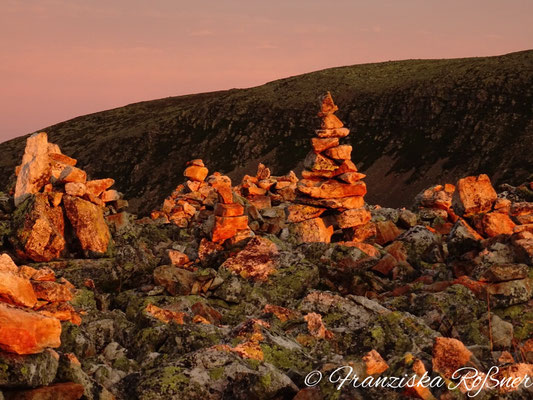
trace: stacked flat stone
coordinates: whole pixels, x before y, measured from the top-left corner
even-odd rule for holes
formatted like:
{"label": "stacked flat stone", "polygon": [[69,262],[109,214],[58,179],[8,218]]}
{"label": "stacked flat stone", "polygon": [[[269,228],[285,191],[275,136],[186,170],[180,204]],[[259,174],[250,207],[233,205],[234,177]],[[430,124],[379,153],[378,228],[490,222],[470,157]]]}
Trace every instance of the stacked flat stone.
{"label": "stacked flat stone", "polygon": [[104,213],[116,212],[126,207],[127,203],[119,192],[110,188],[115,182],[112,178],[93,180],[88,180],[86,171],[76,167],[77,160],[62,153],[58,145],[49,142],[45,131],[31,135],[27,140],[21,165],[16,168],[17,177],[14,200],[16,206],[24,208],[27,212],[15,214],[14,224],[18,227],[15,237],[15,249],[19,257],[36,261],[48,261],[61,257],[67,249],[68,238],[65,229],[65,215],[71,224],[78,243],[73,247],[79,247],[85,252],[106,254],[111,236],[104,218]]}
{"label": "stacked flat stone", "polygon": [[281,176],[272,176],[270,169],[263,164],[259,163],[257,172],[255,176],[245,175],[242,180],[241,184],[234,189],[259,210],[269,209],[274,204],[280,204],[280,203],[294,200],[296,196],[296,188],[298,179],[295,173],[291,170],[287,175]]}
{"label": "stacked flat stone", "polygon": [[151,218],[155,220],[162,220],[167,223],[172,223],[180,227],[186,228],[195,217],[201,218],[206,211],[206,207],[213,208],[217,200],[217,194],[213,187],[205,181],[208,174],[208,170],[201,159],[195,159],[187,162],[184,175],[188,180],[183,184],[178,185],[171,195],[165,199],[162,208],[151,213]]}
{"label": "stacked flat stone", "polygon": [[208,178],[208,183],[215,189],[218,194],[218,201],[214,208],[215,217],[214,224],[211,235],[212,242],[217,243],[224,243],[227,239],[234,243],[253,236],[252,232],[248,225],[248,218],[244,213],[244,209],[243,205],[235,201],[234,194],[231,184],[231,178],[216,172]]}
{"label": "stacked flat stone", "polygon": [[299,236],[303,242],[316,241],[322,241],[329,242],[334,229],[342,229],[346,240],[353,241],[361,241],[367,238],[373,231],[368,225],[371,217],[370,213],[364,206],[364,196],[366,192],[366,186],[362,179],[366,176],[358,172],[356,166],[351,160],[352,145],[340,144],[340,139],[346,137],[350,132],[334,113],[338,110],[329,92],[321,100],[320,111],[318,115],[321,119],[321,129],[316,131],[317,137],[311,139],[312,150],[307,156],[304,162],[303,179],[298,182],[297,188],[300,194],[294,201],[316,209],[302,209],[305,213],[314,217],[299,222],[292,229],[293,233]]}

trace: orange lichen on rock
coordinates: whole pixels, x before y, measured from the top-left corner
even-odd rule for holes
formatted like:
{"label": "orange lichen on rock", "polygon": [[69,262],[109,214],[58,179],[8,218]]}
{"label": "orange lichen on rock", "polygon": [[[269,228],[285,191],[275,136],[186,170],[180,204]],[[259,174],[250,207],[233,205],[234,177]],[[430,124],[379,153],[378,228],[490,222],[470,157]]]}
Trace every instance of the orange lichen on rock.
{"label": "orange lichen on rock", "polygon": [[383,359],[379,353],[375,350],[372,350],[366,354],[366,355],[362,357],[366,367],[366,371],[367,375],[381,374],[386,371],[389,367],[387,363]]}
{"label": "orange lichen on rock", "polygon": [[184,324],[184,318],[186,314],[183,312],[173,311],[155,306],[154,304],[148,304],[145,309],[145,312],[157,319],[163,322],[168,323],[172,321],[180,325]]}
{"label": "orange lichen on rock", "polygon": [[485,213],[491,210],[493,205],[497,198],[497,194],[492,185],[488,176],[484,174],[477,176],[471,176],[464,178],[458,180],[456,187],[456,191],[453,197],[453,207],[456,213],[468,217],[477,214]]}
{"label": "orange lichen on rock", "polygon": [[327,330],[322,320],[322,315],[315,313],[309,313],[303,317],[307,324],[309,332],[313,337],[321,339],[332,339],[334,335],[331,331]]}
{"label": "orange lichen on rock", "polygon": [[451,377],[455,371],[464,366],[470,361],[472,354],[461,341],[452,338],[436,337],[434,341],[433,350],[433,370],[440,373],[447,378]]}
{"label": "orange lichen on rock", "polygon": [[249,278],[254,280],[263,281],[267,280],[269,275],[276,270],[279,251],[276,245],[268,239],[262,237],[256,236],[247,243],[246,247],[234,256],[227,259],[221,266],[245,278]]}

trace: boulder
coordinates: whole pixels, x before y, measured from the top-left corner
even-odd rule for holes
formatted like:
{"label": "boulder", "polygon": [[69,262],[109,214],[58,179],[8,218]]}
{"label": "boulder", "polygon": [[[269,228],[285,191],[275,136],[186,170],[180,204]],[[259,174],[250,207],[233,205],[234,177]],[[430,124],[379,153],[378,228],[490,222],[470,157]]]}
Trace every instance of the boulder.
{"label": "boulder", "polygon": [[276,268],[279,255],[279,251],[276,245],[271,241],[265,238],[257,236],[251,239],[247,244],[244,249],[234,256],[227,259],[221,266],[237,274],[246,279],[250,278],[254,280],[264,281],[268,279],[268,276],[274,272]]}
{"label": "boulder", "polygon": [[231,238],[236,235],[238,231],[248,229],[248,216],[224,217],[215,216],[215,224],[213,228],[212,235],[212,242],[222,242],[227,239]]}
{"label": "boulder", "polygon": [[155,283],[162,286],[172,295],[190,295],[195,279],[194,273],[185,269],[174,267],[176,266],[164,265],[156,268],[153,274]]}
{"label": "boulder", "polygon": [[371,218],[371,213],[367,209],[363,208],[356,209],[350,209],[343,212],[335,216],[336,222],[339,228],[347,228],[365,225]]}
{"label": "boulder", "polygon": [[490,211],[497,198],[497,194],[492,185],[488,176],[484,174],[477,176],[470,176],[459,180],[456,186],[456,191],[453,197],[453,208],[457,214],[467,217]]}
{"label": "boulder", "polygon": [[26,199],[26,201],[19,205],[13,216],[13,224],[15,228],[15,234],[12,240],[17,252],[21,257],[30,259],[36,261],[48,261],[60,257],[65,248],[64,229],[64,218],[62,209],[59,207],[53,207],[49,205],[47,193],[38,193]]}
{"label": "boulder", "polygon": [[327,156],[335,160],[347,160],[351,159],[352,146],[350,145],[341,145],[334,147],[330,148],[325,151],[326,156]]}
{"label": "boulder", "polygon": [[339,145],[339,139],[337,138],[313,138],[312,137],[311,142],[313,149],[316,153],[319,153],[330,148],[334,147]]}
{"label": "boulder", "polygon": [[466,365],[470,361],[472,354],[461,341],[452,338],[438,337],[434,339],[433,354],[433,358],[432,362],[434,372],[440,372],[445,378],[450,378],[456,370]]}
{"label": "boulder", "polygon": [[326,171],[333,171],[338,169],[338,165],[332,160],[320,154],[314,152],[310,152],[307,156],[304,161],[304,165],[307,169],[311,170]]}
{"label": "boulder", "polygon": [[516,225],[507,214],[502,213],[498,212],[491,212],[484,215],[482,220],[483,230],[487,236],[492,237],[504,234],[507,235],[511,235],[513,232],[513,230]]}
{"label": "boulder", "polygon": [[19,172],[18,173],[15,189],[14,201],[16,206],[20,205],[29,195],[36,194],[49,180],[51,172],[48,151],[48,145],[47,134],[43,132],[32,134],[27,140],[26,146]]}
{"label": "boulder", "polygon": [[41,387],[34,389],[19,390],[8,392],[5,395],[6,400],[78,400],[84,395],[84,388],[81,384],[70,382],[65,382],[63,383],[58,383],[48,386]]}
{"label": "boulder", "polygon": [[33,354],[41,352],[48,347],[55,348],[60,346],[61,325],[59,320],[41,315],[33,311],[28,311],[20,309],[0,303],[0,349],[19,354]]}
{"label": "boulder", "polygon": [[202,182],[204,181],[208,174],[208,169],[205,167],[198,166],[194,165],[190,165],[192,166],[187,167],[184,172],[184,176],[193,181]]}
{"label": "boulder", "polygon": [[11,304],[29,307],[33,307],[37,301],[36,295],[29,280],[20,276],[13,272],[0,270],[0,300]]}
{"label": "boulder", "polygon": [[402,232],[392,221],[388,220],[384,221],[379,221],[375,223],[376,227],[376,243],[383,245],[391,242],[395,240]]}
{"label": "boulder", "polygon": [[300,222],[318,217],[327,209],[323,208],[319,208],[306,205],[296,204],[291,204],[285,209],[287,216],[287,221],[292,222]]}
{"label": "boulder", "polygon": [[326,227],[324,221],[320,218],[314,218],[289,225],[289,231],[296,243],[319,242],[330,243],[333,232],[333,226]]}
{"label": "boulder", "polygon": [[16,273],[20,270],[7,253],[4,253],[0,255],[0,272],[4,271],[5,272],[11,272]]}
{"label": "boulder", "polygon": [[103,254],[107,252],[108,247],[111,237],[108,226],[105,221],[102,208],[90,202],[77,197],[66,195],[63,201],[67,216],[73,227],[82,249],[83,250]]}
{"label": "boulder", "polygon": [[226,204],[221,203],[217,203],[214,210],[216,216],[225,217],[242,216],[244,213],[244,207],[240,204],[236,203]]}
{"label": "boulder", "polygon": [[110,178],[109,178],[104,179],[92,180],[86,182],[86,188],[87,192],[91,193],[92,195],[97,197],[101,195],[104,191],[108,189],[115,183],[114,179]]}
{"label": "boulder", "polygon": [[326,180],[320,181],[305,179],[303,179],[298,182],[298,190],[307,195],[316,198],[341,198],[355,196],[364,196],[366,193],[366,186],[364,182],[357,182],[354,184],[349,184],[343,183],[333,180]]}
{"label": "boulder", "polygon": [[57,376],[59,355],[53,350],[47,349],[41,353],[26,355],[21,355],[0,351],[0,387],[2,390],[18,388],[31,388],[50,384]]}

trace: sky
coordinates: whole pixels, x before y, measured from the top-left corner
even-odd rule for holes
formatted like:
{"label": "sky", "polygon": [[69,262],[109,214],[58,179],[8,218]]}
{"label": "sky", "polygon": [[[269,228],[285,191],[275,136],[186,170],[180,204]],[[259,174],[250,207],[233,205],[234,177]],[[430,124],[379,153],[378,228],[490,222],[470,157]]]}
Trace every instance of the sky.
{"label": "sky", "polygon": [[418,58],[449,58],[497,55],[533,48],[533,0],[346,0],[327,1],[303,0],[35,0],[0,0],[0,142],[28,133],[71,118],[140,101],[200,92],[256,86],[277,79],[331,67],[363,63]]}

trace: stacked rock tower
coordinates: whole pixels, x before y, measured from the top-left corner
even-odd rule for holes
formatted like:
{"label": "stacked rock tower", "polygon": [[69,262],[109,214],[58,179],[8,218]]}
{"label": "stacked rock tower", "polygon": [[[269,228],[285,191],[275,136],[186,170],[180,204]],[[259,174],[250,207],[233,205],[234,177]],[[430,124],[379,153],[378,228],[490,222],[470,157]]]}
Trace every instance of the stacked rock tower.
{"label": "stacked rock tower", "polygon": [[374,234],[373,225],[369,222],[371,217],[370,213],[365,207],[364,196],[366,192],[366,186],[362,179],[366,176],[358,171],[351,159],[352,146],[345,144],[340,144],[340,139],[346,137],[350,132],[334,113],[338,110],[329,92],[321,98],[319,115],[322,121],[320,129],[316,130],[316,137],[311,139],[312,149],[304,161],[303,179],[298,182],[298,190],[300,194],[296,201],[302,204],[318,207],[325,208],[322,218],[327,226],[332,226],[336,230],[341,228],[346,241],[362,241]]}

